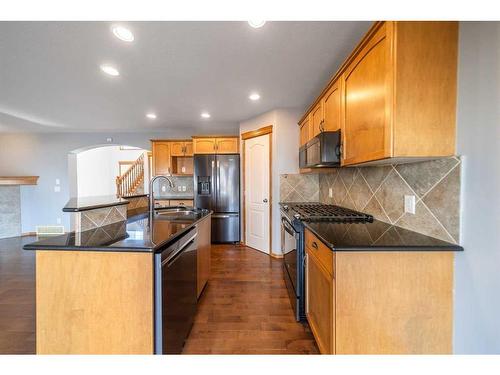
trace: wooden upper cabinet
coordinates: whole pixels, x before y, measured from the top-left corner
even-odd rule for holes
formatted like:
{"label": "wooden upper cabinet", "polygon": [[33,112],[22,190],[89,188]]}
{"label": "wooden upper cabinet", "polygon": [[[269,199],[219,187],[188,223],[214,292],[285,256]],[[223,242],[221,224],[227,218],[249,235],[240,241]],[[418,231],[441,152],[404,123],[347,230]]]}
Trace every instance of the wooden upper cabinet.
{"label": "wooden upper cabinet", "polygon": [[174,141],[172,142],[171,143],[171,156],[184,156],[184,148],[185,142],[179,141]]}
{"label": "wooden upper cabinet", "polygon": [[193,142],[185,142],[184,145],[184,156],[193,156]]}
{"label": "wooden upper cabinet", "polygon": [[369,163],[377,164],[410,162],[416,159],[452,156],[455,152],[458,40],[458,22],[398,21],[388,21],[375,23],[332,79],[325,89],[303,118],[310,118],[308,140],[319,132],[341,129],[342,143],[342,165]]}
{"label": "wooden upper cabinet", "polygon": [[193,141],[193,153],[196,154],[215,154],[216,152],[216,142],[215,138],[194,138]]}
{"label": "wooden upper cabinet", "polygon": [[217,137],[209,138],[211,137],[202,138],[195,137],[193,140],[193,154],[231,154],[239,152],[239,146],[238,137]]}
{"label": "wooden upper cabinet", "polygon": [[302,122],[300,125],[300,146],[302,146],[308,142],[309,138],[309,117],[306,117]]}
{"label": "wooden upper cabinet", "polygon": [[216,138],[216,152],[219,154],[229,154],[238,153],[238,138],[234,137],[230,138]]}
{"label": "wooden upper cabinet", "polygon": [[170,142],[166,141],[152,141],[152,147],[153,171],[153,175],[165,175],[171,173],[171,157],[170,150],[171,146]]}
{"label": "wooden upper cabinet", "polygon": [[193,146],[192,142],[180,141],[172,141],[171,144],[171,156],[192,156],[193,154]]}
{"label": "wooden upper cabinet", "polygon": [[322,100],[323,104],[324,120],[322,128],[323,128],[323,131],[335,131],[340,129],[341,113],[341,83],[338,79],[328,90]]}
{"label": "wooden upper cabinet", "polygon": [[312,132],[309,136],[309,138],[312,138],[316,136],[322,131],[323,131],[322,127],[323,123],[323,110],[322,101],[319,101],[319,102],[314,108],[311,113],[310,119],[311,123],[310,125],[312,130]]}
{"label": "wooden upper cabinet", "polygon": [[342,76],[344,91],[344,114],[342,131],[343,143],[343,164],[351,164],[391,157],[392,152],[390,127],[391,121],[392,91],[390,68],[391,64],[391,29],[386,22],[373,36],[348,67]]}

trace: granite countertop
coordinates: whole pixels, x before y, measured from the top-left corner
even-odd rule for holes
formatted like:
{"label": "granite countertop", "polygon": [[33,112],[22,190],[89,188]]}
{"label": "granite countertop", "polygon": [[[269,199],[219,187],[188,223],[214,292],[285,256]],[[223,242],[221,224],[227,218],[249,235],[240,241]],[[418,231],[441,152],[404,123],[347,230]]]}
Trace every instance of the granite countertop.
{"label": "granite countertop", "polygon": [[130,203],[126,199],[118,198],[114,195],[108,196],[81,197],[74,197],[69,200],[62,210],[64,212],[77,212],[95,209],[120,205],[124,205]]}
{"label": "granite countertop", "polygon": [[147,212],[132,216],[128,220],[82,232],[72,232],[59,236],[49,237],[33,243],[27,244],[22,248],[26,250],[64,250],[87,251],[134,252],[155,252],[174,242],[201,220],[212,213],[208,210],[197,210],[195,214],[175,217],[169,217],[157,214],[153,217],[152,230],[148,227],[149,218]]}
{"label": "granite countertop", "polygon": [[325,222],[313,223],[303,222],[304,226],[312,232],[326,245],[335,251],[464,251],[461,246],[431,237],[374,219],[372,223],[337,223]]}
{"label": "granite countertop", "polygon": [[[463,251],[463,247],[413,231],[375,219],[371,222],[362,223],[348,222],[341,223],[337,222],[310,222],[298,220],[294,218],[295,211],[291,209],[285,214],[292,219],[292,223],[304,226],[312,232],[327,246],[334,251]],[[279,203],[282,206],[288,203]]]}

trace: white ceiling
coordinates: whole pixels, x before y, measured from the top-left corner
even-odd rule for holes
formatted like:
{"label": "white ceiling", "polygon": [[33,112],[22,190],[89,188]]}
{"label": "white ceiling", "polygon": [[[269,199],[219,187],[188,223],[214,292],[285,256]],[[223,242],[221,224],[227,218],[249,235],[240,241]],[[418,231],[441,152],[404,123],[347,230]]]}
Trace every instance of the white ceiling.
{"label": "white ceiling", "polygon": [[[253,29],[245,22],[130,22],[120,23],[130,28],[136,37],[134,43],[124,43],[111,34],[111,22],[0,22],[0,131],[58,132],[73,131],[161,131],[171,128],[192,128],[196,132],[235,132],[239,122],[275,108],[291,107],[305,109],[313,100],[371,24],[367,22],[268,22],[260,29]],[[120,71],[120,77],[109,77],[98,69],[101,63],[113,63]],[[261,99],[254,103],[247,96],[253,91],[260,93]],[[159,117],[154,121],[144,118],[147,111],[154,111]],[[212,116],[208,121],[200,118],[201,111],[208,111]]]}

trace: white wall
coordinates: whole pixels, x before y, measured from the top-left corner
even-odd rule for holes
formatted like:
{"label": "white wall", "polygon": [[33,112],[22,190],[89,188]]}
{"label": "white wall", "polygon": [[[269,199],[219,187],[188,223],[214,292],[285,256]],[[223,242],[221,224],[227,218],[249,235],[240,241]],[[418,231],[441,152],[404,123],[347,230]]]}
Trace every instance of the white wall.
{"label": "white wall", "polygon": [[[279,189],[279,178],[280,174],[291,173],[298,173],[299,166],[298,165],[299,129],[297,123],[303,111],[295,109],[276,109],[240,123],[240,134],[249,131],[255,130],[268,125],[273,125],[272,142],[272,226],[272,252],[276,254],[281,254],[280,237]],[[243,185],[241,197],[243,197]],[[240,169],[243,170],[243,165]]]}
{"label": "white wall", "polygon": [[106,146],[96,148],[81,152],[77,154],[77,196],[82,197],[106,195],[112,195],[116,194],[116,185],[115,180],[119,173],[119,161],[134,161],[146,150],[120,150],[120,146]]}
{"label": "white wall", "polygon": [[454,353],[480,354],[495,353],[500,355],[500,139],[500,22],[460,22],[460,31],[458,87],[457,140],[457,153],[463,157],[461,233],[461,243],[465,251],[455,255],[454,346]]}

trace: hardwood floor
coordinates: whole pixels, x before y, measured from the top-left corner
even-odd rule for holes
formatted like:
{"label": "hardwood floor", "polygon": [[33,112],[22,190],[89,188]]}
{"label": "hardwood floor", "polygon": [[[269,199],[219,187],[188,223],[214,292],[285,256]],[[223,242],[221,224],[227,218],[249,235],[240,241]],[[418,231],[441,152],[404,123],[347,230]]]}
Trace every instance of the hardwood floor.
{"label": "hardwood floor", "polygon": [[23,244],[35,241],[37,237],[14,237],[16,238],[0,239],[0,354],[35,354],[35,253],[22,250]]}
{"label": "hardwood floor", "polygon": [[281,260],[274,259],[256,250],[243,246],[213,245],[212,250],[212,264],[210,280],[200,299],[197,316],[184,350],[186,354],[286,354],[319,353],[308,325],[295,322],[293,313],[283,279]]}
{"label": "hardwood floor", "polygon": [[[281,261],[246,247],[229,245],[213,245],[212,250],[211,278],[200,299],[198,311],[193,328],[184,348],[184,354],[286,354],[319,353],[308,325],[295,322],[283,279]],[[35,253],[22,250],[22,245],[37,239],[33,237],[0,239],[0,354],[35,354]]]}

